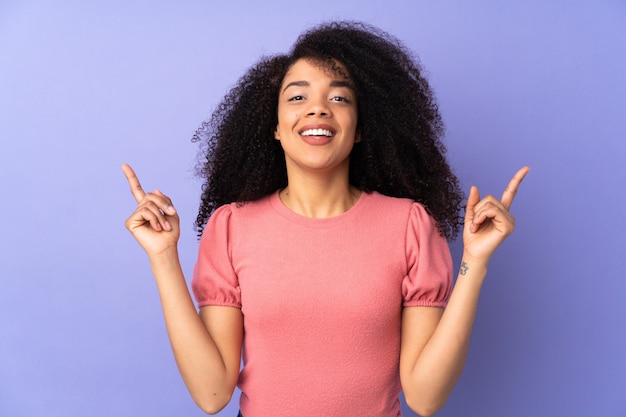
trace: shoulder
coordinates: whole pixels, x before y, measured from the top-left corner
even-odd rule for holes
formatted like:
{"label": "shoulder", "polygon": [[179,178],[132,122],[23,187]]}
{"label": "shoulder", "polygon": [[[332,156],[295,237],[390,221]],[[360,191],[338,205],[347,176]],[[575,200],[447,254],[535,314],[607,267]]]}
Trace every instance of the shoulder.
{"label": "shoulder", "polygon": [[410,216],[411,212],[426,213],[424,205],[409,198],[393,197],[381,194],[377,192],[372,192],[364,194],[369,207],[382,211],[398,213],[404,213]]}
{"label": "shoulder", "polygon": [[397,224],[406,229],[438,230],[436,225],[436,221],[433,216],[429,213],[423,204],[409,198],[394,197],[383,195],[377,192],[366,193],[366,202],[371,214],[379,218],[386,224]]}
{"label": "shoulder", "polygon": [[370,192],[362,192],[364,197],[370,204],[383,205],[388,205],[394,207],[399,207],[409,205],[413,202],[413,200],[406,198],[393,197],[386,195],[380,193],[376,191]]}
{"label": "shoulder", "polygon": [[261,224],[272,222],[273,212],[270,202],[269,202],[271,195],[256,200],[247,202],[234,202],[223,205],[216,209],[209,219],[207,226],[208,228],[217,227],[232,231],[257,227]]}
{"label": "shoulder", "polygon": [[212,214],[212,217],[235,217],[233,218],[245,217],[266,212],[271,208],[269,202],[274,193],[264,196],[257,200],[242,202],[234,202],[222,205]]}

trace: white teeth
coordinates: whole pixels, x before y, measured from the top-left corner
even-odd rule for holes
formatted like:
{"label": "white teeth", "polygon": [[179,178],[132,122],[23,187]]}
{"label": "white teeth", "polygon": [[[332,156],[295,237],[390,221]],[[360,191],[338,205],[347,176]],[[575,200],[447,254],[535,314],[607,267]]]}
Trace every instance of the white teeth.
{"label": "white teeth", "polygon": [[323,129],[309,129],[299,133],[303,136],[325,136],[330,137],[334,135],[331,131]]}

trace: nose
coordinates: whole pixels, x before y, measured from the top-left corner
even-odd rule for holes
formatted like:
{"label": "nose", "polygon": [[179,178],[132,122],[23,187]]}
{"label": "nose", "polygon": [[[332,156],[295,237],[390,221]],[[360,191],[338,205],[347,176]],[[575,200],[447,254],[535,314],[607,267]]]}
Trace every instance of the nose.
{"label": "nose", "polygon": [[316,99],[312,99],[310,102],[310,107],[308,108],[307,115],[311,116],[330,117],[332,114],[327,101],[324,97],[321,97]]}

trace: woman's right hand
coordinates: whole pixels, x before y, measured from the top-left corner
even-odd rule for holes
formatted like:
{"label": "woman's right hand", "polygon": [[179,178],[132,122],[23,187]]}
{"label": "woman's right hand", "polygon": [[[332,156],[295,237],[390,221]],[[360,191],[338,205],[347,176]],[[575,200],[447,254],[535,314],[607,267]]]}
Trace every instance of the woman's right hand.
{"label": "woman's right hand", "polygon": [[124,224],[150,257],[157,256],[169,249],[175,249],[180,235],[179,217],[170,199],[158,190],[151,193],[145,193],[133,169],[128,164],[123,164],[122,169],[130,186],[131,193],[138,204],[137,208]]}

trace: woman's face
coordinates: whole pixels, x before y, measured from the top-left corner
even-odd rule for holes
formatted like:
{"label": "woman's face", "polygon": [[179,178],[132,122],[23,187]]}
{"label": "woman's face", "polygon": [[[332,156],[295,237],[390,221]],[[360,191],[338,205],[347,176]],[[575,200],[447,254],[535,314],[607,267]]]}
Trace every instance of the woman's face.
{"label": "woman's face", "polygon": [[356,141],[357,113],[356,96],[349,79],[339,73],[313,61],[301,59],[294,63],[285,76],[280,88],[278,106],[278,123],[275,133],[276,139],[280,141],[285,154],[288,172],[298,171],[332,175],[336,174],[347,175],[349,164],[349,155]]}

